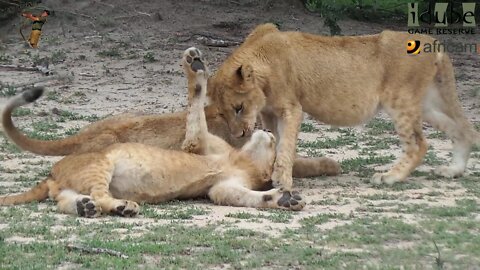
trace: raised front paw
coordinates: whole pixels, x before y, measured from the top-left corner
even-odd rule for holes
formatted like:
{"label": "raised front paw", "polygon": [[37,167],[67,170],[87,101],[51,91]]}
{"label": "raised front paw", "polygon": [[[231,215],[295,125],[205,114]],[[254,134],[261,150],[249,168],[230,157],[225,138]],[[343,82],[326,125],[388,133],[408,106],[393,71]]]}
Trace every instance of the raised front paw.
{"label": "raised front paw", "polygon": [[206,65],[205,65],[203,60],[202,59],[202,55],[201,51],[194,47],[191,47],[184,51],[183,58],[183,65],[185,69],[188,69],[196,73],[199,71],[206,71]]}

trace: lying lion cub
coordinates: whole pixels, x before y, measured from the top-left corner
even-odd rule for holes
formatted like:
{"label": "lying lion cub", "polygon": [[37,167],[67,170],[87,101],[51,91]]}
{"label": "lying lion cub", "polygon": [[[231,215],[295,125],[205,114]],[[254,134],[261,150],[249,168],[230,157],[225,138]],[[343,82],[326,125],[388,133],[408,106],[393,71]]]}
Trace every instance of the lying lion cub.
{"label": "lying lion cub", "polygon": [[391,117],[401,141],[404,153],[389,171],[375,174],[371,182],[391,184],[405,180],[412,171],[421,164],[427,151],[427,143],[421,127],[424,121],[447,134],[453,141],[453,156],[451,165],[438,167],[435,172],[444,177],[455,177],[464,174],[472,145],[480,142],[480,136],[465,116],[456,92],[455,77],[451,61],[447,54],[422,52],[416,55],[408,55],[406,47],[409,43],[416,42],[433,44],[435,40],[429,36],[387,31],[374,35],[343,37],[328,37],[298,32],[281,32],[272,24],[265,24],[257,27],[240,47],[232,53],[209,82],[209,91],[234,136],[241,137],[250,134],[258,115],[262,116],[263,127],[272,130],[279,141],[272,182],[289,190],[292,186],[292,167],[295,153],[298,131],[304,112],[327,124],[338,126],[351,126],[364,123],[376,115],[379,110],[384,110]]}
{"label": "lying lion cub", "polygon": [[[7,103],[2,112],[2,120],[3,130],[10,140],[22,149],[37,154],[59,156],[99,151],[115,143],[136,142],[162,148],[179,150],[185,135],[186,111],[159,115],[144,115],[122,114],[105,119],[89,125],[81,130],[78,134],[62,139],[46,141],[29,138],[15,127],[12,120],[12,112],[18,107],[27,103],[21,95],[17,98],[13,98]],[[308,158],[296,157],[292,174],[296,177],[308,177],[324,175],[338,175],[341,171],[338,163],[330,158],[322,157]],[[205,107],[206,121],[210,132],[220,137],[237,148],[242,146],[249,138],[235,138],[231,135],[225,120],[220,117],[215,106],[210,105]],[[194,78],[189,78],[189,89],[195,86]]]}
{"label": "lying lion cub", "polygon": [[[135,216],[139,211],[138,202],[157,203],[177,198],[192,198],[207,195],[214,202],[222,205],[299,210],[306,204],[298,194],[273,189],[266,191],[258,191],[268,186],[275,155],[275,138],[271,132],[256,130],[251,138],[240,150],[236,150],[220,138],[208,132],[205,118],[204,107],[206,96],[208,72],[200,57],[200,52],[193,47],[185,51],[183,64],[188,77],[196,76],[195,85],[188,111],[186,133],[182,148],[197,154],[158,148],[136,143],[114,144],[101,151],[67,156],[54,165],[50,176],[32,189],[21,194],[0,197],[0,205],[8,205],[46,199],[48,197],[55,199],[61,212],[87,217],[95,217],[103,213],[125,216]],[[23,93],[26,101],[33,101],[42,95],[42,89],[34,89]]]}

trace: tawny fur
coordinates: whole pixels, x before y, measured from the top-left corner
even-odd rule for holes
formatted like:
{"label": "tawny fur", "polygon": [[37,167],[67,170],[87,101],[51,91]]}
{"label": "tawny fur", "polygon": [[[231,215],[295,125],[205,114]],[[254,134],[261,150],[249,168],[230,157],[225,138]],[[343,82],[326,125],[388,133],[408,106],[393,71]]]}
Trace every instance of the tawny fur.
{"label": "tawny fur", "polygon": [[422,44],[435,42],[433,37],[389,31],[374,35],[347,37],[327,37],[298,32],[280,32],[273,24],[264,24],[257,27],[240,47],[232,53],[209,82],[209,93],[219,112],[226,120],[233,136],[240,137],[251,134],[257,115],[262,116],[262,125],[266,128],[273,130],[279,140],[277,157],[272,178],[275,184],[290,190],[292,186],[292,169],[299,126],[304,111],[323,123],[338,126],[350,126],[365,123],[382,109],[390,115],[402,143],[404,154],[388,172],[375,174],[372,182],[390,184],[404,180],[422,162],[427,149],[427,144],[422,131],[422,122],[426,121],[447,134],[454,141],[452,165],[439,167],[435,172],[446,177],[458,176],[464,173],[472,144],[479,142],[479,135],[465,116],[457,96],[453,68],[449,57],[443,53],[422,53],[412,56],[406,54],[406,45],[409,40],[419,40]]}
{"label": "tawny fur", "polygon": [[[204,111],[207,85],[207,71],[200,57],[200,52],[194,48],[189,48],[184,55],[184,65],[187,76],[197,87],[189,88],[190,103],[186,123],[186,133],[182,146],[186,150],[194,151],[196,154],[173,150],[168,150],[137,143],[114,144],[98,151],[67,156],[55,164],[49,177],[31,190],[21,194],[0,196],[0,206],[46,199],[47,195],[57,201],[60,212],[95,218],[102,213],[124,216],[135,216],[139,211],[139,202],[157,203],[177,198],[193,198],[206,195],[215,203],[225,205],[296,210],[302,209],[305,204],[298,194],[272,189],[265,191],[260,191],[271,185],[270,178],[275,157],[275,138],[271,132],[257,130],[247,142],[238,151],[219,137],[208,132]],[[35,90],[24,92],[24,99],[28,101],[37,98],[41,93]]]}
{"label": "tawny fur", "polygon": [[[48,141],[33,139],[28,137],[16,128],[12,120],[12,112],[18,107],[34,101],[26,101],[21,93],[9,101],[5,106],[2,112],[2,120],[3,130],[10,140],[22,149],[36,154],[58,156],[100,151],[110,145],[117,143],[135,142],[167,149],[179,150],[185,136],[186,111],[168,114],[156,115],[121,114],[96,122],[85,127],[76,135],[57,140]],[[308,177],[324,175],[339,175],[341,166],[335,161],[328,158],[305,158],[299,157],[295,162],[294,177]],[[219,116],[215,106],[209,105],[205,107],[206,121],[210,132],[218,136],[235,147],[240,148],[249,138],[235,138],[231,135],[227,124],[223,118]],[[189,78],[189,89],[195,89],[195,79]]]}

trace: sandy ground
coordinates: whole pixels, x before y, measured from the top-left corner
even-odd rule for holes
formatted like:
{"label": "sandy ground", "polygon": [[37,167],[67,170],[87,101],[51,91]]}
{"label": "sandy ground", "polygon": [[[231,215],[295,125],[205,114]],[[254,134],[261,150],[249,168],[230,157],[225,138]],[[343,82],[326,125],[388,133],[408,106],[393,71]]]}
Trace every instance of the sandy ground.
{"label": "sandy ground", "polygon": [[[207,36],[233,41],[241,41],[253,26],[263,22],[277,22],[283,30],[298,30],[320,34],[329,34],[328,30],[318,16],[307,12],[297,1],[239,1],[234,4],[219,0],[185,1],[144,1],[140,4],[123,1],[65,1],[44,1],[44,5],[58,11],[45,26],[40,49],[35,51],[26,48],[17,32],[20,20],[16,19],[0,28],[1,52],[10,56],[13,64],[30,65],[33,60],[62,54],[58,58],[65,58],[55,63],[50,63],[50,68],[59,74],[72,76],[73,80],[67,83],[52,81],[44,83],[56,98],[51,99],[43,98],[30,107],[35,114],[17,120],[20,126],[28,128],[34,122],[51,118],[55,109],[66,110],[84,115],[96,115],[101,117],[128,111],[141,111],[149,113],[163,113],[184,110],[186,103],[186,82],[179,63],[183,50],[191,46],[201,48],[214,71],[235,47],[220,48],[204,46],[201,38]],[[356,216],[363,215],[361,197],[387,193],[403,199],[402,203],[427,203],[433,205],[454,205],[456,197],[469,197],[458,182],[443,180],[437,182],[420,178],[409,178],[422,184],[419,189],[398,190],[376,188],[351,173],[336,177],[312,179],[296,179],[295,184],[307,199],[308,204],[304,211],[295,214],[289,223],[277,223],[262,219],[261,222],[239,221],[235,226],[271,232],[299,226],[299,221],[303,218],[325,213],[339,213]],[[477,124],[480,120],[480,94],[475,96],[472,89],[478,88],[480,79],[480,56],[472,54],[453,54],[458,90],[464,108],[469,118]],[[7,187],[17,184],[12,180],[22,174],[29,175],[28,165],[45,161],[47,165],[58,157],[40,157],[30,154],[5,154],[1,166],[7,170],[1,174],[0,186]],[[247,212],[256,215],[266,213],[256,209],[215,206],[203,200],[194,204],[210,212],[185,222],[199,225],[234,220],[225,215],[240,212]],[[373,34],[385,29],[406,30],[406,23],[394,25],[388,22],[377,24],[346,20],[339,23],[345,35]],[[5,71],[0,69],[0,81],[5,84],[27,83],[45,77],[38,73]],[[330,137],[335,138],[338,134],[306,117],[306,121],[318,127],[318,132],[300,134],[300,139],[306,141]],[[343,146],[337,149],[322,150],[323,154],[341,161],[358,156],[360,151]],[[429,140],[437,156],[448,158],[449,142],[443,139]],[[59,124],[63,129],[85,126],[88,122],[79,120]],[[478,40],[478,35],[457,37],[440,37],[444,39],[471,41]],[[141,216],[130,221],[147,224],[161,221]],[[469,172],[479,171],[478,159],[472,159],[469,164]],[[347,221],[338,220],[321,225],[323,230],[333,227]],[[100,57],[98,53],[113,50],[121,55],[112,57]],[[393,145],[388,152],[397,156],[401,153],[398,145]],[[155,59],[154,63],[143,61],[145,53],[151,53]],[[429,201],[429,193],[440,190],[442,194]],[[405,213],[404,220],[415,222],[414,218]],[[354,129],[360,134],[366,130],[363,126]],[[8,241],[29,241],[29,239],[12,238]],[[334,204],[317,203],[328,200],[339,202]],[[419,170],[431,170],[430,166],[424,165]],[[431,129],[425,126],[426,133],[432,133]],[[374,204],[383,202],[377,199]],[[83,222],[96,222],[91,219]],[[379,168],[387,169],[389,165]]]}

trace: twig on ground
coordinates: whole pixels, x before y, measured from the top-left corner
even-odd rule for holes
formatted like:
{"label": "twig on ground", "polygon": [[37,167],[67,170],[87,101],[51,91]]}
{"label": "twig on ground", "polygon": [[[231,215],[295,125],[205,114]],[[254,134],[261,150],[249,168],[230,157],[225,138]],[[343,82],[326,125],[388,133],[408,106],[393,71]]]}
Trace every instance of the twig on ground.
{"label": "twig on ground", "polygon": [[94,18],[88,15],[80,13],[64,10],[59,9],[61,10],[56,9],[55,12],[59,12],[70,13],[70,14],[79,16],[91,19],[93,20]]}
{"label": "twig on ground", "polygon": [[120,252],[104,248],[96,248],[81,246],[76,245],[72,244],[68,244],[66,247],[69,251],[73,251],[77,250],[82,252],[96,254],[106,254],[118,257],[125,259],[126,259],[130,258],[128,256]]}
{"label": "twig on ground", "polygon": [[441,258],[440,250],[439,249],[435,241],[436,240],[432,240],[436,249],[438,255],[439,256],[435,258],[436,264],[439,270],[443,269],[444,267],[444,262]]}
{"label": "twig on ground", "polygon": [[150,14],[145,12],[141,12],[136,10],[134,11],[136,12],[140,15],[142,15],[150,17],[153,15]]}
{"label": "twig on ground", "polygon": [[147,16],[151,17],[151,15],[149,14],[144,13],[140,12],[138,12],[139,14],[130,15],[115,17],[114,20],[122,19],[126,19],[131,18],[142,16]]}
{"label": "twig on ground", "polygon": [[183,34],[177,33],[177,37],[178,41],[182,42],[186,42],[194,38],[200,43],[206,46],[213,47],[226,47],[237,46],[241,44],[241,41],[231,40],[220,37],[207,33],[195,33]]}
{"label": "twig on ground", "polygon": [[236,46],[240,44],[240,42],[226,40],[216,39],[206,37],[202,36],[196,37],[197,41],[206,46],[213,47],[225,47]]}
{"label": "twig on ground", "polygon": [[74,80],[73,79],[70,75],[66,74],[58,74],[56,75],[47,77],[43,77],[39,79],[35,80],[31,80],[27,83],[22,83],[11,85],[6,85],[2,86],[0,83],[0,88],[7,86],[10,86],[18,89],[19,88],[30,87],[36,85],[36,84],[44,82],[57,80],[65,83],[69,83]]}
{"label": "twig on ground", "polygon": [[80,76],[87,77],[96,77],[96,75],[95,74],[85,73],[82,72],[82,73],[77,74]]}
{"label": "twig on ground", "polygon": [[0,68],[12,70],[17,71],[38,71],[42,73],[47,76],[52,74],[52,71],[47,68],[49,67],[39,65],[37,66],[30,67],[17,65],[0,65]]}

